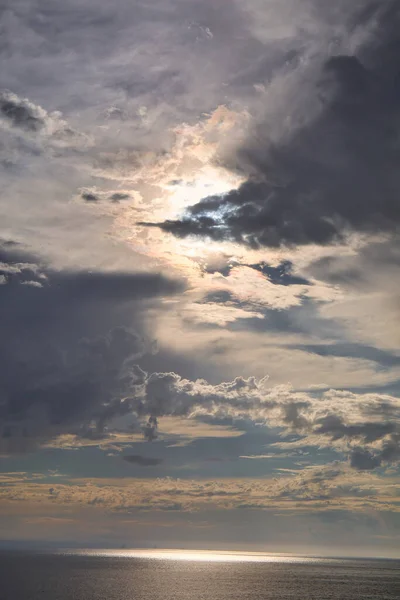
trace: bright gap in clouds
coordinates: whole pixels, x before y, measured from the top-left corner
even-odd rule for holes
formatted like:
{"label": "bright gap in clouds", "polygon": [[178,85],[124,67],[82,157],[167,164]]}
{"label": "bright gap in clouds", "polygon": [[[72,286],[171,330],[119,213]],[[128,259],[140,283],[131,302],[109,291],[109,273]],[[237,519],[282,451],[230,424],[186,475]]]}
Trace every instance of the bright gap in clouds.
{"label": "bright gap in clouds", "polygon": [[130,186],[135,188],[141,199],[137,206],[121,206],[114,213],[114,222],[113,233],[139,253],[150,257],[158,264],[167,264],[175,270],[193,276],[197,274],[197,268],[192,259],[206,256],[212,247],[213,251],[232,251],[232,244],[227,242],[218,242],[198,237],[182,238],[164,234],[161,230],[144,228],[139,222],[161,223],[167,220],[175,221],[185,216],[185,211],[208,197],[222,196],[240,187],[245,178],[224,165],[224,158],[227,153],[227,149],[236,143],[239,132],[243,131],[248,117],[247,112],[238,113],[220,104],[211,114],[204,114],[195,125],[184,124],[171,130],[174,137],[174,142],[168,154],[159,156],[155,154],[150,162],[137,170],[129,173]]}
{"label": "bright gap in clouds", "polygon": [[228,177],[226,173],[212,167],[200,172],[194,179],[173,181],[167,184],[165,188],[170,194],[169,200],[171,212],[174,217],[180,216],[178,213],[183,209],[202,200],[207,196],[220,195],[224,194],[239,186],[241,180],[237,177]]}
{"label": "bright gap in clouds", "polygon": [[[165,234],[157,229],[150,230],[141,228],[145,236],[138,241],[136,222],[139,217],[134,213],[123,211],[116,219],[114,226],[115,233],[125,241],[129,241],[132,247],[140,253],[149,256],[158,263],[167,263],[175,270],[179,271],[187,276],[197,276],[197,263],[192,263],[193,259],[200,258],[206,260],[210,252],[226,252],[231,254],[236,250],[230,242],[218,242],[198,237],[181,238]],[[230,173],[224,168],[207,164],[200,167],[196,172],[182,173],[181,177],[158,183],[161,194],[159,198],[150,202],[144,219],[151,221],[159,221],[179,219],[189,207],[210,196],[221,196],[239,187],[242,181],[241,177]],[[181,159],[184,164],[185,155]]]}

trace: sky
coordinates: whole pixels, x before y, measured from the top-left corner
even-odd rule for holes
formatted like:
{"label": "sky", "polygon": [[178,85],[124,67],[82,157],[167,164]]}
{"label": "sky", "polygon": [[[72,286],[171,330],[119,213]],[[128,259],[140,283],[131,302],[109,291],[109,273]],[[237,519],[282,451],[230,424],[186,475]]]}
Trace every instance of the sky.
{"label": "sky", "polygon": [[397,556],[400,548],[400,310],[398,274],[400,259],[400,5],[394,0],[154,0],[148,3],[135,0],[4,0],[1,4],[0,173],[0,540],[6,545],[220,549],[348,555]]}

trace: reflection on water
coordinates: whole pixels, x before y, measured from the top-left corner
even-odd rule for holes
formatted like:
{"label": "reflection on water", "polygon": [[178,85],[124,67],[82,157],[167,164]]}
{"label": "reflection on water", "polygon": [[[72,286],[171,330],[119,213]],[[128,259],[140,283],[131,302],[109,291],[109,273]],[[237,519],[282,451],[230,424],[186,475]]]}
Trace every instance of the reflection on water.
{"label": "reflection on water", "polygon": [[154,550],[150,549],[128,549],[130,550],[112,549],[88,549],[86,550],[79,550],[63,551],[63,554],[71,554],[89,556],[145,558],[146,559],[161,560],[184,561],[207,562],[241,562],[302,563],[321,563],[334,560],[339,562],[343,559],[331,559],[273,553],[226,551],[188,550],[158,549]]}
{"label": "reflection on water", "polygon": [[0,552],[0,600],[227,600],[400,600],[400,561],[374,560],[323,559],[263,553],[167,550],[147,550],[85,551],[53,554],[49,553]]}

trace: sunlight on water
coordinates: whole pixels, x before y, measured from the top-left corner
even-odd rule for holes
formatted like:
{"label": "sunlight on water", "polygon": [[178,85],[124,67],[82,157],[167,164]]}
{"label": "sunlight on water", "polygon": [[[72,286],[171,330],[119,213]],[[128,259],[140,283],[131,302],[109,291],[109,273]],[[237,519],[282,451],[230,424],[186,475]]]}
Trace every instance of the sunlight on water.
{"label": "sunlight on water", "polygon": [[159,549],[155,550],[141,549],[119,550],[111,550],[107,549],[101,550],[89,550],[71,551],[71,553],[76,554],[92,556],[117,557],[126,557],[159,560],[210,562],[270,562],[274,563],[278,562],[299,563],[322,562],[327,559],[283,554],[269,554],[256,552],[216,551],[190,550],[183,550]]}

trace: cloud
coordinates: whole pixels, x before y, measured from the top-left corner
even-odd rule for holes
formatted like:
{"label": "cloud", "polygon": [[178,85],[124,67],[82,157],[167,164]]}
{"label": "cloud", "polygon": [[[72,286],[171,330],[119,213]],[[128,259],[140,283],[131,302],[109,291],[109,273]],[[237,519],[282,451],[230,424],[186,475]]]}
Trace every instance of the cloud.
{"label": "cloud", "polygon": [[152,373],[146,380],[141,411],[159,420],[165,415],[199,419],[206,418],[239,421],[250,421],[257,424],[281,429],[283,438],[290,437],[290,441],[279,445],[286,447],[309,446],[330,447],[350,456],[350,465],[363,470],[397,461],[400,456],[400,400],[396,397],[380,394],[358,394],[337,390],[320,393],[308,393],[295,391],[289,386],[268,387],[266,378],[260,381],[238,377],[234,381],[213,385],[203,380],[192,381],[183,379],[174,373]]}
{"label": "cloud", "polygon": [[4,92],[0,94],[0,112],[3,118],[14,126],[19,127],[28,131],[35,132],[40,131],[45,125],[45,121],[46,113],[38,107],[34,105],[26,100],[21,99],[15,94],[8,92]]}
{"label": "cloud", "polygon": [[100,199],[94,193],[86,191],[83,191],[81,194],[81,198],[86,202],[96,202]]}
{"label": "cloud", "polygon": [[390,463],[397,462],[400,458],[400,435],[394,426],[393,431],[397,431],[397,432],[386,438],[379,450],[372,453],[364,448],[354,448],[350,455],[350,465],[360,470],[371,470],[381,466],[385,463]]}
{"label": "cloud", "polygon": [[[236,306],[232,303],[225,302],[214,302],[210,301],[210,296],[207,296],[206,302],[196,303],[187,303],[182,310],[182,317],[183,323],[188,323],[194,326],[216,326],[226,328],[229,324],[233,324],[238,321],[254,320],[255,321],[263,319],[263,314],[259,312],[253,311]],[[217,300],[221,297],[217,295]]]}
{"label": "cloud", "polygon": [[122,201],[132,200],[132,196],[138,195],[137,194],[125,191],[101,191],[94,188],[87,188],[80,191],[80,197],[84,202],[89,203],[95,203],[100,202],[105,200],[114,203],[118,203]]}
{"label": "cloud", "polygon": [[40,106],[35,104],[26,98],[23,98],[12,92],[7,90],[0,91],[0,124],[4,132],[5,127],[10,133],[19,131],[27,135],[26,140],[42,140],[55,147],[63,148],[76,148],[80,145],[84,147],[88,145],[90,141],[88,137],[70,127],[67,122],[62,118],[62,114],[58,111],[54,111],[50,113]]}
{"label": "cloud", "polygon": [[156,416],[150,415],[150,416],[147,422],[144,426],[143,429],[143,433],[146,440],[150,442],[157,438],[158,436],[157,432],[158,428],[158,420]]}
{"label": "cloud", "polygon": [[272,284],[285,286],[294,285],[300,285],[304,286],[313,285],[310,281],[303,277],[297,275],[293,273],[293,263],[287,259],[275,265],[271,265],[263,261],[263,262],[252,264],[243,264],[232,258],[223,255],[212,257],[203,267],[204,271],[211,274],[218,273],[228,278],[232,271],[240,267],[248,267],[260,273]]}
{"label": "cloud", "polygon": [[147,467],[150,466],[157,466],[163,463],[163,459],[146,457],[139,455],[126,455],[122,457],[127,462],[141,466]]}
{"label": "cloud", "polygon": [[359,470],[372,470],[381,465],[381,461],[379,457],[373,456],[368,450],[356,448],[351,452],[350,461],[351,466]]}
{"label": "cloud", "polygon": [[2,396],[4,400],[1,413],[2,420],[1,442],[2,450],[6,452],[30,449],[36,445],[64,432],[75,432],[81,436],[96,439],[99,444],[106,435],[105,431],[108,420],[130,412],[132,400],[128,397],[136,388],[134,370],[128,362],[138,358],[145,350],[145,346],[137,335],[122,328],[113,328],[108,336],[87,340],[81,339],[68,351],[57,345],[49,346],[46,355],[40,345],[35,349],[41,352],[41,356],[16,355],[15,349],[7,359],[2,348],[3,361],[2,370]]}
{"label": "cloud", "polygon": [[49,494],[49,485],[31,477],[6,476],[7,485],[0,486],[0,498],[3,505],[7,502],[26,502],[31,509],[39,503],[49,506],[59,505],[76,506],[87,506],[119,514],[141,511],[159,511],[180,510],[186,512],[215,509],[220,510],[233,510],[238,509],[282,511],[287,514],[294,510],[298,512],[335,510],[342,511],[370,512],[383,509],[398,512],[399,508],[396,501],[399,485],[395,478],[378,476],[372,473],[352,470],[347,465],[332,463],[321,467],[312,467],[271,478],[256,479],[252,478],[226,478],[218,480],[206,479],[196,481],[185,479],[161,478],[153,479],[129,478],[108,480],[96,478],[86,479],[71,479],[61,483],[53,483]]}
{"label": "cloud", "polygon": [[147,335],[140,316],[148,309],[142,302],[158,302],[162,297],[178,293],[182,288],[182,283],[157,273],[80,272],[57,271],[17,248],[3,249],[0,249],[2,262],[1,271],[7,279],[0,289],[1,316],[0,321],[2,332],[0,344],[1,450],[5,452],[27,449],[61,434],[70,433],[101,439],[106,436],[106,425],[111,419],[131,412],[133,402],[137,402],[135,392],[143,385],[145,374],[135,363],[143,354],[155,351],[154,343]]}
{"label": "cloud", "polygon": [[290,261],[284,261],[275,267],[262,262],[257,264],[247,265],[251,268],[263,274],[272,284],[285,286],[294,285],[312,285],[309,281],[303,277],[297,276],[292,273],[293,265]]}
{"label": "cloud", "polygon": [[[350,54],[337,54],[323,59],[318,67],[318,59],[314,59],[314,70],[320,72],[318,77],[306,77],[303,86],[314,106],[304,123],[295,124],[288,135],[272,141],[268,133],[268,123],[259,125],[239,151],[236,157],[238,168],[249,173],[247,180],[238,188],[226,194],[207,197],[189,207],[181,219],[171,219],[145,225],[155,226],[178,237],[194,236],[208,238],[219,242],[227,240],[254,248],[318,244],[322,245],[343,242],[351,231],[366,233],[395,233],[399,224],[400,214],[397,201],[400,185],[397,169],[399,152],[396,140],[399,116],[398,99],[398,59],[397,54],[399,13],[394,1],[385,5],[380,2],[364,27],[371,35]],[[292,102],[296,103],[298,96],[293,95]]]}

